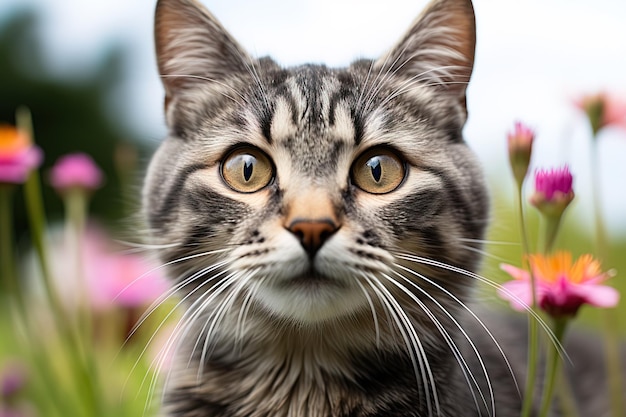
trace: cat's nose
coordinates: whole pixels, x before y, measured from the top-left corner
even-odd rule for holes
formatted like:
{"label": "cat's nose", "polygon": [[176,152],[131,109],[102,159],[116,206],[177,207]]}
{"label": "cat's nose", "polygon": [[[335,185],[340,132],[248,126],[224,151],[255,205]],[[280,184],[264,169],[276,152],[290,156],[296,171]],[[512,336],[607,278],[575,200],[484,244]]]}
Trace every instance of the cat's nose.
{"label": "cat's nose", "polygon": [[329,219],[312,220],[304,219],[294,219],[286,228],[295,235],[299,240],[302,246],[308,254],[312,259],[327,239],[331,236],[338,230],[338,226],[333,220]]}

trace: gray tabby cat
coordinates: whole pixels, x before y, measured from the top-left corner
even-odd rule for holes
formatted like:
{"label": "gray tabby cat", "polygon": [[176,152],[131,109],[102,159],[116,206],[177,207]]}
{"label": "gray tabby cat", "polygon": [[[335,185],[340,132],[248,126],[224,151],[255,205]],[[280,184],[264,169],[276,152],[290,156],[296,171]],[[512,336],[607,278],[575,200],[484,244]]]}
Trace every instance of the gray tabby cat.
{"label": "gray tabby cat", "polygon": [[[245,52],[207,10],[193,0],[159,0],[156,13],[156,45],[159,69],[166,92],[165,111],[170,134],[151,161],[144,191],[144,206],[154,242],[163,246],[160,255],[175,284],[174,291],[183,297],[185,311],[176,334],[176,360],[166,387],[166,412],[173,417],[274,417],[517,416],[521,405],[516,380],[524,381],[524,322],[514,330],[488,315],[479,319],[471,305],[481,243],[488,220],[488,201],[481,170],[461,134],[467,115],[464,97],[473,66],[475,42],[474,14],[470,0],[434,0],[390,53],[374,61],[361,60],[342,70],[312,64],[284,70],[269,58],[254,59]],[[574,387],[577,399],[588,408],[581,416],[601,416],[605,407]],[[601,368],[600,357],[587,354],[585,365]],[[602,378],[584,382],[603,385]]]}

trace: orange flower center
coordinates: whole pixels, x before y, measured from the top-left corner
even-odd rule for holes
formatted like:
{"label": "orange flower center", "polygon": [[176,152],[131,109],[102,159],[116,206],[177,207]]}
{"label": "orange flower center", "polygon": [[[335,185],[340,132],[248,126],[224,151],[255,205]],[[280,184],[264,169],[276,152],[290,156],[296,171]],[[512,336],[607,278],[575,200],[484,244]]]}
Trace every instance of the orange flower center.
{"label": "orange flower center", "polygon": [[590,255],[587,254],[580,257],[573,263],[571,253],[560,251],[551,256],[545,257],[541,255],[530,255],[530,262],[539,280],[549,283],[554,283],[563,278],[572,283],[582,283],[602,274],[599,262]]}
{"label": "orange flower center", "polygon": [[24,151],[31,145],[27,136],[14,127],[6,125],[0,125],[0,156],[12,156]]}

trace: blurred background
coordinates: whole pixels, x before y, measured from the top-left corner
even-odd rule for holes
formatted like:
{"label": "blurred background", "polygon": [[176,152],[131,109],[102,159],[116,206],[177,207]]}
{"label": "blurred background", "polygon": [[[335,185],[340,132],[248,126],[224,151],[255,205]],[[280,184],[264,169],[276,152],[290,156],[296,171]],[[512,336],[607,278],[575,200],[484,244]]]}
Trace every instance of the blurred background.
{"label": "blurred background", "polygon": [[[519,119],[533,128],[537,135],[531,170],[568,164],[574,176],[575,201],[567,213],[558,245],[577,254],[594,251],[594,206],[591,177],[592,132],[585,116],[572,103],[582,95],[604,92],[626,99],[626,2],[619,0],[474,0],[478,32],[475,70],[468,92],[469,119],[465,131],[468,142],[484,163],[491,189],[494,218],[487,247],[488,254],[483,273],[494,280],[507,279],[497,266],[501,261],[519,265],[521,252],[514,210],[514,185],[508,167],[506,134]],[[15,109],[23,104],[32,110],[36,143],[44,150],[43,179],[59,156],[78,151],[90,154],[106,176],[105,184],[92,196],[91,213],[114,237],[135,237],[131,220],[136,212],[143,167],[166,131],[162,114],[163,90],[157,75],[152,39],[154,0],[1,0],[0,5],[0,123],[14,124]],[[395,43],[426,4],[427,0],[305,0],[296,2],[285,0],[201,0],[253,56],[270,55],[285,67],[310,61],[340,67],[360,57],[377,57]],[[607,226],[611,249],[605,260],[605,269],[616,268],[621,273],[611,282],[626,293],[626,128],[610,127],[602,130],[597,140],[601,200],[599,205]],[[21,199],[15,199],[15,229],[22,252],[27,252],[25,210]],[[48,218],[59,222],[63,216],[63,203],[49,186],[43,187]],[[596,311],[584,309],[581,322],[596,327],[601,320]],[[532,208],[528,208],[531,230],[537,230],[538,217]],[[142,363],[139,374],[152,368],[149,363]],[[621,331],[626,335],[626,320],[620,320]],[[136,351],[128,363],[139,364]],[[135,322],[139,311],[127,311]],[[128,415],[138,415],[131,406]],[[487,291],[489,301],[496,298]]]}

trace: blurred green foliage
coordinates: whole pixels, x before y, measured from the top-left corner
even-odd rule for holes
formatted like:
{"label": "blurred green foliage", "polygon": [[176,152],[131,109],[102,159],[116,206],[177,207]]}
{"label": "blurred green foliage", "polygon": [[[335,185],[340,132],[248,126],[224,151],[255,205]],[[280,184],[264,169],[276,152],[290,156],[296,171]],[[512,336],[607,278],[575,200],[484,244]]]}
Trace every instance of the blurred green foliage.
{"label": "blurred green foliage", "polygon": [[[13,15],[0,24],[0,56],[2,60],[0,67],[0,123],[14,124],[15,111],[20,106],[27,106],[33,114],[35,142],[43,149],[45,156],[42,172],[46,183],[45,175],[60,155],[72,152],[84,152],[90,154],[106,175],[104,187],[96,193],[92,202],[92,213],[102,221],[115,226],[121,218],[128,214],[129,197],[122,192],[122,182],[116,169],[114,155],[119,144],[131,144],[143,154],[147,151],[145,143],[135,132],[124,130],[121,123],[116,122],[105,107],[115,87],[123,83],[126,75],[123,69],[127,55],[123,47],[115,44],[105,51],[98,66],[85,68],[78,79],[61,78],[53,76],[45,64],[40,41],[37,36],[38,16],[34,11],[24,10]],[[62,203],[50,187],[44,187],[44,195],[47,212],[52,219],[59,219],[62,215]],[[21,199],[16,198],[16,232],[18,236],[24,235],[26,224],[24,205]]]}

